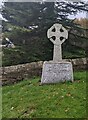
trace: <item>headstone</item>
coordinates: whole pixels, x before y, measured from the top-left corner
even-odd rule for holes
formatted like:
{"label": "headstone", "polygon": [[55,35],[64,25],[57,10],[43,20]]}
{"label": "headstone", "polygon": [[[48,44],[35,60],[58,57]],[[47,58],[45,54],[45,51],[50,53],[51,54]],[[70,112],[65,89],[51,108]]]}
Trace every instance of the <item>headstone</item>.
{"label": "headstone", "polygon": [[63,42],[65,42],[66,39],[68,39],[68,31],[60,24],[57,23],[55,24],[49,29],[48,28],[47,35],[47,36],[54,45],[53,57],[53,61],[45,61],[43,65],[43,69],[42,73],[41,84],[50,83],[55,83],[67,81],[73,81],[73,71],[72,64],[71,62],[67,62],[63,60],[62,59],[62,51],[61,46]]}
{"label": "headstone", "polygon": [[54,45],[54,51],[53,60],[54,62],[58,62],[62,61],[62,54],[61,45],[68,37],[68,31],[60,24],[55,24],[48,30],[47,35],[47,36]]}

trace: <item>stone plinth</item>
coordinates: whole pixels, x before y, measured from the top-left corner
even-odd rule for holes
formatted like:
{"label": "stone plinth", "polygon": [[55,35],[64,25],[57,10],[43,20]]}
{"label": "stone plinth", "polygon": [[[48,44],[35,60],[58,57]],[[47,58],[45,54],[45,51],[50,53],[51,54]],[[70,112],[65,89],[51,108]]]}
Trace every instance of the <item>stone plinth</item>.
{"label": "stone plinth", "polygon": [[43,65],[43,69],[42,73],[41,84],[45,84],[56,83],[68,81],[73,81],[73,72],[72,63],[70,62],[56,62],[58,63],[53,62],[49,62],[45,61]]}

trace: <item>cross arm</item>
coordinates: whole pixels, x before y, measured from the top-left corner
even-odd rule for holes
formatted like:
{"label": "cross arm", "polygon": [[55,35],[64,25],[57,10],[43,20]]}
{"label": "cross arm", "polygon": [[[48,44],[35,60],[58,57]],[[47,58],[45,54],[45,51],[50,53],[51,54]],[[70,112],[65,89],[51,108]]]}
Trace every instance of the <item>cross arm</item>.
{"label": "cross arm", "polygon": [[50,40],[54,45],[55,43],[55,42],[51,37]]}

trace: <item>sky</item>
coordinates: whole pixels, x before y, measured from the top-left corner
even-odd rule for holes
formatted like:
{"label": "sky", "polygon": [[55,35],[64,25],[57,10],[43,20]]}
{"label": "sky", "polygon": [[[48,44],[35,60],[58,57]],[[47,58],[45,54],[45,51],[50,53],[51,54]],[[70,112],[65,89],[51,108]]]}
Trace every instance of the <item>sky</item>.
{"label": "sky", "polygon": [[[74,19],[74,18],[86,18],[87,16],[86,13],[83,13],[83,12],[79,13],[77,15],[74,16],[74,15],[71,15],[69,16],[71,19]],[[0,7],[3,1],[4,2],[4,1],[8,1],[8,0],[0,0]],[[0,20],[3,19],[2,15],[0,14]],[[88,0],[81,0],[81,1],[84,1],[87,2]],[[13,0],[10,0],[10,1],[13,1]],[[20,1],[20,0],[17,0],[17,1]],[[25,1],[26,2],[26,0]],[[31,1],[29,0],[29,1]],[[22,1],[22,0],[21,0]],[[28,0],[27,0],[28,1]],[[76,0],[77,1],[77,0]]]}
{"label": "sky", "polygon": [[80,19],[81,18],[87,18],[87,14],[83,12],[82,12],[78,13],[78,14],[74,16],[75,15],[69,15],[69,18],[73,19],[76,18]]}

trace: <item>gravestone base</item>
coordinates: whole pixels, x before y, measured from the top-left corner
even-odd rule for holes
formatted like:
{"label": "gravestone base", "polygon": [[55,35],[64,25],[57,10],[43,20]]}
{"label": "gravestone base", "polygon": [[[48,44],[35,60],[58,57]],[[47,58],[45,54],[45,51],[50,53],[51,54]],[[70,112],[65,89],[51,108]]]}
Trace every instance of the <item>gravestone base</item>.
{"label": "gravestone base", "polygon": [[63,62],[65,61],[61,62],[56,62],[56,63],[52,61],[53,62],[49,61],[45,61],[43,65],[43,69],[42,73],[41,84],[49,84],[63,82],[68,81],[72,81],[73,83],[73,72],[72,63],[70,62]]}

